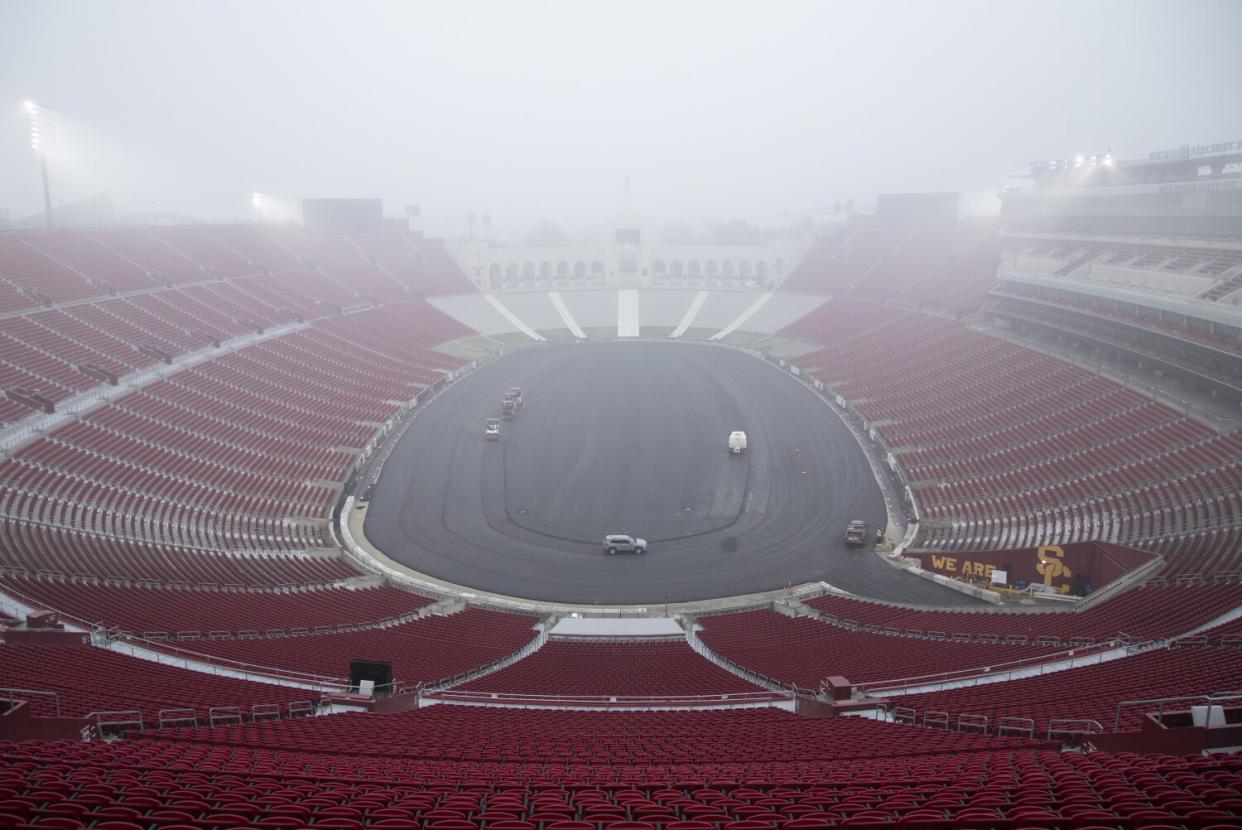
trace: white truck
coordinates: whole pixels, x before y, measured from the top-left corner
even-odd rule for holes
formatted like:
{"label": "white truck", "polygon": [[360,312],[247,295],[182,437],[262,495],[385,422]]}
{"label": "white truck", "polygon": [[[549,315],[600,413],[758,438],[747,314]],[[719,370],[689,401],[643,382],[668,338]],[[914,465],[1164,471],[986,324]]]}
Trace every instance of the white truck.
{"label": "white truck", "polygon": [[747,448],[747,434],[743,431],[732,431],[729,436],[728,441],[728,449],[730,454],[743,454]]}

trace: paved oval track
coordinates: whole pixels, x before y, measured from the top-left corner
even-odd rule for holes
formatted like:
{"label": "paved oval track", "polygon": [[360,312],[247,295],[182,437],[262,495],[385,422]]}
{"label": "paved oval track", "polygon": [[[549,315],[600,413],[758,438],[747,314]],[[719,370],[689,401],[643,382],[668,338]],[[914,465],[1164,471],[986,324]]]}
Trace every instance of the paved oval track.
{"label": "paved oval track", "polygon": [[[845,521],[864,517],[873,527],[884,520],[884,503],[867,461],[848,430],[812,392],[783,372],[743,352],[718,346],[645,341],[619,341],[530,348],[497,360],[451,386],[420,413],[389,456],[372,497],[365,528],[368,539],[395,560],[431,576],[483,590],[538,600],[590,604],[650,604],[703,599],[761,591],[821,578],[860,594],[911,601],[960,604],[963,596],[890,568],[877,557],[843,547]],[[500,442],[483,439],[483,418],[499,414],[499,401],[509,385],[522,385],[527,405],[514,421],[503,422]],[[631,532],[651,542],[649,554],[607,556],[599,542],[609,532]],[[734,428],[748,432],[750,447],[745,457],[729,456],[725,439]]]}

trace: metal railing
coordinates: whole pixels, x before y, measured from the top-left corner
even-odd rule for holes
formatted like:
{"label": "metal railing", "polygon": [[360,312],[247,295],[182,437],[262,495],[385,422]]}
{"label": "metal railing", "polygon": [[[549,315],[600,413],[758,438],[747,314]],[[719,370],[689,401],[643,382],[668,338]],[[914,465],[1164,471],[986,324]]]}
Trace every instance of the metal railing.
{"label": "metal railing", "polygon": [[141,710],[99,710],[88,713],[85,718],[92,720],[96,735],[103,737],[110,727],[116,732],[121,733],[128,731],[129,727],[136,726],[139,732],[145,732],[143,716]]}
{"label": "metal railing", "polygon": [[520,660],[539,650],[547,642],[551,626],[545,616],[535,636],[515,651],[455,675],[433,681],[420,681],[417,685],[421,688],[436,690],[443,690],[469,681],[477,677],[489,674]]}
{"label": "metal railing", "polygon": [[162,650],[166,641],[230,640],[241,639],[289,639],[301,637],[384,629],[415,621],[425,616],[421,608],[410,612],[374,621],[364,621],[327,626],[318,626],[312,629],[267,629],[260,631],[252,629],[222,630],[149,631],[135,632],[117,627],[110,629],[115,639],[137,639],[160,642]]}
{"label": "metal railing", "polygon": [[157,715],[158,728],[163,729],[175,725],[183,725],[188,724],[191,728],[198,729],[197,711],[192,708],[166,708],[158,710]]}
{"label": "metal railing", "polygon": [[1200,695],[1189,695],[1125,701],[1118,702],[1116,709],[1113,727],[1114,731],[1120,731],[1120,726],[1124,710],[1140,706],[1145,707],[1155,706],[1157,718],[1162,719],[1167,708],[1176,705],[1177,709],[1187,709],[1192,705],[1221,705],[1229,701],[1236,701],[1242,703],[1242,692],[1219,692]]}
{"label": "metal railing", "polygon": [[1053,740],[1058,737],[1071,738],[1082,735],[1089,735],[1102,733],[1104,729],[1098,721],[1086,718],[1061,718],[1049,720],[1046,732],[1046,739]]}
{"label": "metal railing", "polygon": [[[1055,665],[1057,671],[1074,667],[1074,662],[1081,658],[1094,657],[1107,651],[1119,648],[1132,648],[1138,645],[1114,639],[1070,649],[988,665],[886,680],[870,681],[856,684],[857,690],[871,693],[904,689],[913,687],[971,680],[987,677],[1000,679],[1000,676],[1020,671],[1026,672]],[[1068,659],[1071,665],[1062,665]]]}
{"label": "metal railing", "polygon": [[999,736],[1012,735],[1023,736],[1034,739],[1036,732],[1035,722],[1033,718],[1014,716],[1006,716],[1000,718],[997,724],[996,733]]}
{"label": "metal railing", "polygon": [[744,692],[717,694],[681,695],[560,695],[463,691],[451,690],[423,692],[422,697],[438,701],[547,708],[575,706],[608,708],[613,707],[644,708],[676,707],[680,708],[774,703],[788,701],[791,696],[775,692]]}
{"label": "metal railing", "polygon": [[[132,638],[111,643],[112,650],[125,653],[127,648],[131,655],[168,665],[179,665],[183,668],[202,671],[213,674],[229,673],[256,676],[268,679],[301,684],[320,692],[342,692],[348,689],[347,679],[293,671],[228,659],[180,648],[165,642],[155,642]],[[147,651],[150,655],[137,655],[133,654],[138,648]],[[191,662],[200,664],[196,667],[190,666]]]}
{"label": "metal railing", "polygon": [[[142,577],[91,574],[40,569],[34,570],[23,566],[0,564],[0,575],[37,580],[120,587],[169,588],[183,590],[208,591],[235,593],[281,593],[310,592],[348,586],[356,577],[344,577],[324,582],[314,582],[251,584],[211,582],[173,581]],[[276,559],[281,558],[314,559],[301,551],[270,551],[229,549],[220,553],[231,556],[242,554],[253,557]]]}
{"label": "metal railing", "polygon": [[312,701],[300,701],[289,701],[287,705],[287,711],[286,718],[289,719],[312,716],[317,712],[319,707]]}
{"label": "metal railing", "polygon": [[716,665],[751,682],[777,692],[797,694],[798,688],[795,684],[785,681],[775,679],[747,668],[724,656],[709,647],[698,635],[697,620],[687,627],[687,641],[694,651]]}
{"label": "metal railing", "polygon": [[240,706],[215,706],[208,709],[208,723],[212,728],[225,724],[242,725],[244,722],[244,717]]}
{"label": "metal railing", "polygon": [[10,694],[21,695],[32,695],[38,697],[46,697],[51,699],[56,718],[62,717],[62,710],[60,700],[58,693],[46,690],[36,690],[6,687],[0,687],[0,695],[6,695]]}

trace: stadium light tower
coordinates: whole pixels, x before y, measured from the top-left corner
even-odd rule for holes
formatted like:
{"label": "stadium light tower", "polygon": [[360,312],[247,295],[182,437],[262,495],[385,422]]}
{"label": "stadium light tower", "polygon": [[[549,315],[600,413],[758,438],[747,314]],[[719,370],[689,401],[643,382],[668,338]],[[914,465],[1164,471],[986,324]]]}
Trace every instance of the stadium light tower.
{"label": "stadium light tower", "polygon": [[41,107],[33,101],[26,101],[26,116],[30,116],[30,145],[39,156],[39,165],[43,175],[43,212],[47,217],[47,229],[52,230],[52,191],[47,182],[47,151],[56,147],[56,117],[48,107]]}
{"label": "stadium light tower", "polygon": [[56,139],[56,122],[52,111],[31,101],[26,101],[25,106],[29,119],[32,147],[39,157],[41,169],[46,221],[48,229],[53,229],[53,217],[51,203],[49,181],[46,158],[46,151],[55,147]]}

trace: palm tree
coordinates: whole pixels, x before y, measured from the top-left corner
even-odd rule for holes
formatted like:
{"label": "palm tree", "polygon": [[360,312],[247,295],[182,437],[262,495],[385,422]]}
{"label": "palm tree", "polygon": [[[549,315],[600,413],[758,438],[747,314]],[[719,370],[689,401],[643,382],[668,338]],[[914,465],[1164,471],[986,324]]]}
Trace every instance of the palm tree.
{"label": "palm tree", "polygon": [[474,240],[474,230],[477,217],[473,211],[470,211],[467,216],[467,220],[469,227],[469,236],[470,240]]}
{"label": "palm tree", "polygon": [[482,217],[483,235],[485,240],[490,239],[489,231],[491,220],[490,214],[485,213]]}

